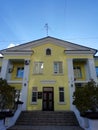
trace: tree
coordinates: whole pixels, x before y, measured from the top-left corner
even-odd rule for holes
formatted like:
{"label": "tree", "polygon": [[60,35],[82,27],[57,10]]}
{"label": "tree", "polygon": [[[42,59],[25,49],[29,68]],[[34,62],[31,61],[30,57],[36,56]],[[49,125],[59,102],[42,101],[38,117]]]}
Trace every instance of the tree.
{"label": "tree", "polygon": [[1,78],[0,79],[0,109],[1,111],[5,109],[13,109],[14,105],[15,97],[15,91],[14,87],[12,87],[9,85],[8,85],[7,81]]}
{"label": "tree", "polygon": [[80,112],[80,113],[84,113],[89,111],[93,112],[97,112],[98,110],[98,86],[95,82],[94,80],[90,80],[89,82],[82,87],[80,87],[76,88],[76,90],[73,95],[73,103]]}

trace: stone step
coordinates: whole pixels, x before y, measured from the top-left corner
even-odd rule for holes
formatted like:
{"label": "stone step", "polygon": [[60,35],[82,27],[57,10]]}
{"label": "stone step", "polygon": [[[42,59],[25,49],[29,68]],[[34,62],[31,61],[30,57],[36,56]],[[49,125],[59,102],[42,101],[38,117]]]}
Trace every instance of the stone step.
{"label": "stone step", "polygon": [[81,128],[82,127],[76,126],[24,126],[26,127],[19,125],[21,126],[18,125],[14,126],[8,129],[9,130],[85,130]]}
{"label": "stone step", "polygon": [[23,111],[20,115],[19,119],[17,120],[16,125],[29,125],[27,124],[32,125],[42,125],[40,126],[45,125],[69,125],[73,126],[71,125],[77,126],[79,125],[74,113],[75,112],[68,111],[70,112],[42,112],[40,111],[36,112],[32,111],[34,112],[28,111]]}
{"label": "stone step", "polygon": [[43,111],[22,111],[20,115],[16,122],[15,126],[12,127],[7,129],[8,130],[65,130],[65,127],[67,128],[66,130],[73,130],[74,127],[75,129],[76,130],[83,130],[83,129],[79,127],[79,124],[74,113],[75,112],[69,111],[58,111],[54,112],[54,111],[49,112]]}

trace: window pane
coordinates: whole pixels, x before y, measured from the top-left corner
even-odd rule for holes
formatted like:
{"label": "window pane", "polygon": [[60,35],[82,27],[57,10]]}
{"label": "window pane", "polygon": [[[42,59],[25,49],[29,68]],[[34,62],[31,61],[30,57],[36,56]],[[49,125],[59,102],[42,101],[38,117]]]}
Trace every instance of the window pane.
{"label": "window pane", "polygon": [[60,92],[59,95],[60,93],[59,100],[60,102],[64,102],[64,92]]}
{"label": "window pane", "polygon": [[65,88],[61,87],[60,86],[59,91],[64,91],[64,89]]}
{"label": "window pane", "polygon": [[32,97],[32,102],[37,102],[37,98],[36,97]]}
{"label": "window pane", "polygon": [[48,48],[46,51],[46,55],[51,55],[51,49]]}
{"label": "window pane", "polygon": [[59,102],[64,102],[64,87],[60,87],[59,90]]}
{"label": "window pane", "polygon": [[62,64],[62,62],[54,62],[54,73],[63,73]]}
{"label": "window pane", "polygon": [[74,67],[74,74],[75,78],[82,78],[82,74],[81,69],[79,66],[75,66],[77,67]]}
{"label": "window pane", "polygon": [[39,73],[43,73],[43,63],[39,63]]}
{"label": "window pane", "polygon": [[36,74],[40,74],[43,73],[43,62],[35,62],[34,64],[34,68],[33,72]]}
{"label": "window pane", "polygon": [[62,62],[59,62],[59,73],[60,73],[64,72],[62,70]]}
{"label": "window pane", "polygon": [[38,97],[37,87],[33,87],[32,90],[32,102],[37,102],[37,95]]}
{"label": "window pane", "polygon": [[58,64],[56,63],[54,63],[54,73],[58,73]]}
{"label": "window pane", "polygon": [[96,67],[96,74],[98,78],[98,67]]}
{"label": "window pane", "polygon": [[24,72],[24,67],[18,67],[17,70],[17,77],[19,78],[23,78]]}

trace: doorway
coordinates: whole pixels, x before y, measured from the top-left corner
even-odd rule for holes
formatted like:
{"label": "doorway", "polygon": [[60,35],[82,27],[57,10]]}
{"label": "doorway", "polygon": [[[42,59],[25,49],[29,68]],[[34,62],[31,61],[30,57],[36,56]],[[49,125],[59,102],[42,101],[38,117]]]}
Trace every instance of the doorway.
{"label": "doorway", "polygon": [[53,87],[44,87],[43,90],[43,102],[42,100],[43,107],[43,111],[53,111],[54,109],[54,91]]}

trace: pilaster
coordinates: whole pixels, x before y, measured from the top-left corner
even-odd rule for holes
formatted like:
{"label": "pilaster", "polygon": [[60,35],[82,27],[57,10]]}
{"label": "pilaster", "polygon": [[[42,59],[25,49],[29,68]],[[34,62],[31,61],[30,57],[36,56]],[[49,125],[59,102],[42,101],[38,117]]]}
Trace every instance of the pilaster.
{"label": "pilaster", "polygon": [[89,73],[88,71],[89,75],[89,79],[93,79],[96,83],[97,81],[97,80],[95,68],[94,59],[88,59],[88,67]]}
{"label": "pilaster", "polygon": [[7,77],[8,70],[9,60],[7,59],[3,59],[1,72],[1,78],[6,79]]}
{"label": "pilaster", "polygon": [[22,87],[21,94],[21,100],[23,101],[22,110],[26,110],[27,103],[28,89],[29,75],[29,66],[30,62],[29,64],[30,61],[29,60],[25,60],[24,65],[24,74]]}
{"label": "pilaster", "polygon": [[73,60],[71,59],[67,59],[68,69],[68,77],[69,81],[67,82],[69,82],[70,96],[70,109],[73,110],[73,104],[72,106],[73,98],[73,92],[75,91],[74,78],[73,65]]}

